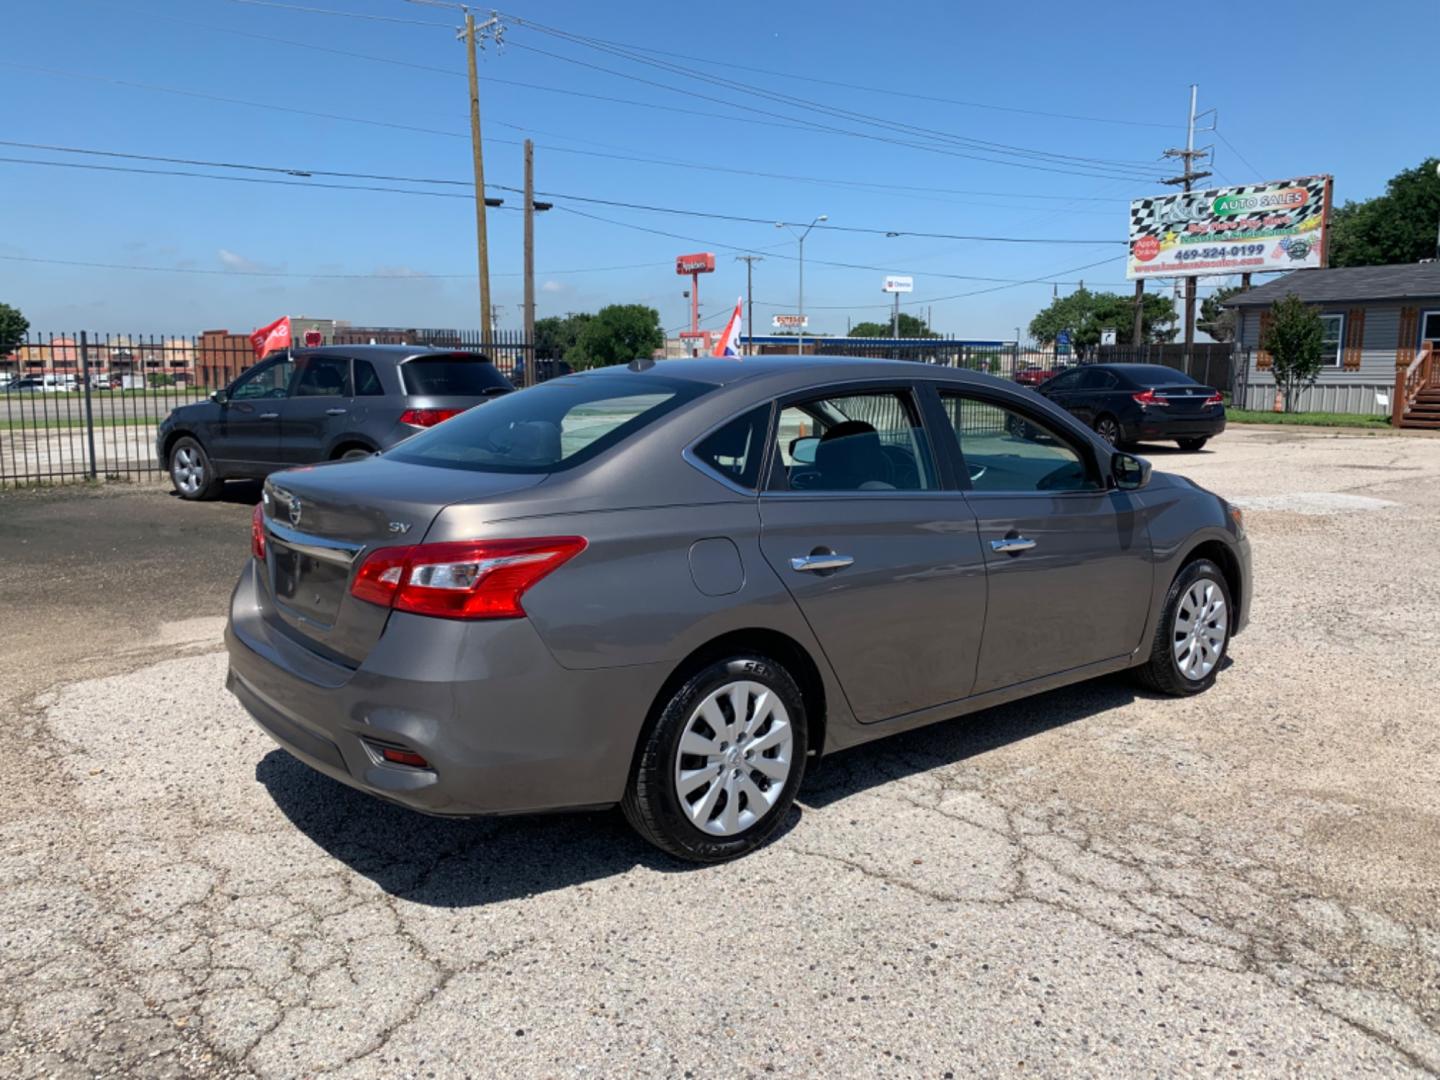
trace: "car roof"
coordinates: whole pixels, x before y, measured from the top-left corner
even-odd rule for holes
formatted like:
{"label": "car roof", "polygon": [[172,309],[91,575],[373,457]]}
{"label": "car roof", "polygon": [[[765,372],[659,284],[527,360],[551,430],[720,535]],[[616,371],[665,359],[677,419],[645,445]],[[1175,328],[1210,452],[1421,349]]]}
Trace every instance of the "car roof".
{"label": "car roof", "polygon": [[435,354],[450,354],[463,353],[490,360],[482,350],[462,346],[450,347],[440,347],[424,345],[368,344],[342,345],[304,347],[291,350],[296,357],[335,355],[363,358],[375,361],[398,363],[419,356]]}
{"label": "car roof", "polygon": [[710,357],[668,360],[637,360],[626,366],[617,365],[592,369],[567,378],[595,378],[618,373],[652,373],[657,377],[722,386],[763,379],[789,385],[804,386],[814,382],[883,379],[887,378],[904,379],[925,378],[972,385],[1001,385],[1014,390],[1015,383],[975,371],[909,360],[859,358],[819,354],[806,356]]}

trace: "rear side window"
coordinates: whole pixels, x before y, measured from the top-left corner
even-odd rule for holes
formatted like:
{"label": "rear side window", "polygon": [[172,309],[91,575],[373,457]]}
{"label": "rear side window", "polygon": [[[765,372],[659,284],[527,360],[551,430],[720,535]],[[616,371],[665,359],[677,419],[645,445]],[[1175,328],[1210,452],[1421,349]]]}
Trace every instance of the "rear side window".
{"label": "rear side window", "polygon": [[291,395],[295,397],[318,396],[352,396],[350,386],[350,361],[348,357],[332,356],[312,356],[302,360],[296,383]]}
{"label": "rear side window", "polygon": [[357,358],[354,362],[354,370],[355,392],[357,396],[384,396],[384,390],[380,380],[372,364],[368,361]]}
{"label": "rear side window", "polygon": [[461,414],[405,441],[386,455],[401,462],[477,471],[516,473],[549,473],[568,468],[599,455],[710,388],[703,384],[648,375],[609,374],[563,378],[506,396]]}
{"label": "rear side window", "polygon": [[482,396],[511,389],[510,385],[488,359],[474,354],[438,354],[411,359],[400,366],[406,394],[414,396]]}
{"label": "rear side window", "polygon": [[765,451],[770,411],[767,404],[733,420],[709,435],[695,446],[693,453],[696,460],[727,481],[750,490],[757,490],[760,470]]}

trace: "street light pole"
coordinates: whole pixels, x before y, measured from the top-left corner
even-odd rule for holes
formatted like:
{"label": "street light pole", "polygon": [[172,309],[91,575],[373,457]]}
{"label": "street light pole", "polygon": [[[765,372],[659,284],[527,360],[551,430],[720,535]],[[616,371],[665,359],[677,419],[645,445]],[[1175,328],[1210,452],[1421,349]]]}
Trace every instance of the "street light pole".
{"label": "street light pole", "polygon": [[817,224],[828,220],[828,215],[820,214],[801,232],[797,232],[786,222],[777,222],[775,227],[785,229],[797,238],[799,247],[798,315],[800,323],[800,332],[797,347],[797,355],[804,355],[804,331],[805,327],[804,304],[804,242],[809,233]]}

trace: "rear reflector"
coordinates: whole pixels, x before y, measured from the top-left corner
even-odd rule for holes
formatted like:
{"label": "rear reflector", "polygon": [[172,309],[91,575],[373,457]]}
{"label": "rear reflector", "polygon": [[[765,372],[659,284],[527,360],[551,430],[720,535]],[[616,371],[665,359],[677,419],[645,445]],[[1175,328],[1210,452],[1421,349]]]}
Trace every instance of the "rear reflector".
{"label": "rear reflector", "polygon": [[585,538],[572,536],[531,539],[451,542],[377,549],[364,560],[351,585],[351,594],[362,600],[399,611],[457,619],[517,618],[526,615],[520,601],[526,590],[587,547]]}
{"label": "rear reflector", "polygon": [[252,515],[251,527],[252,557],[262,561],[266,559],[266,545],[264,515],[264,502],[256,505]]}
{"label": "rear reflector", "polygon": [[430,767],[428,761],[422,756],[411,751],[384,746],[381,750],[381,757],[388,762],[426,769]]}
{"label": "rear reflector", "polygon": [[399,422],[412,426],[426,428],[434,426],[461,413],[465,409],[439,408],[424,408],[420,409],[408,409],[403,412]]}

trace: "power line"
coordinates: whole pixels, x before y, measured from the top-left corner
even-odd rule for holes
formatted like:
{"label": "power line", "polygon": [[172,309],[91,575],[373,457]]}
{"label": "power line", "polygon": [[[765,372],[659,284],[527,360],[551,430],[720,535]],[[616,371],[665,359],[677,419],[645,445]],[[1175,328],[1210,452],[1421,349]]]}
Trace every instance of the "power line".
{"label": "power line", "polygon": [[[815,132],[840,135],[941,154],[946,156],[1054,173],[1145,182],[1154,178],[1129,167],[1063,168],[1025,162],[1004,160],[961,151],[948,146],[913,141],[869,132],[857,131],[811,121],[798,121]],[[797,118],[653,80],[510,40],[506,46],[523,49],[563,61],[676,93],[729,106],[762,115],[794,122]]]}
{"label": "power line", "polygon": [[[7,261],[86,268],[142,272],[175,273],[211,276],[349,280],[354,279],[372,279],[403,280],[407,278],[434,279],[474,280],[477,274],[435,273],[422,271],[406,274],[380,272],[370,273],[344,273],[253,270],[211,269],[195,267],[172,267],[58,259],[0,254],[0,258]],[[541,276],[552,276],[665,267],[672,266],[671,262],[653,261],[612,266],[545,270],[536,272]],[[494,275],[513,278],[523,276],[518,272]]]}
{"label": "power line", "polygon": [[664,59],[650,59],[626,46],[548,26],[515,16],[505,16],[512,24],[529,28],[559,39],[650,67],[771,101],[837,118],[857,121],[886,129],[948,141],[988,152],[1088,164],[1114,168],[1149,167],[1149,161],[1135,162],[1059,153],[990,140],[981,139],[877,116],[759,87],[718,75],[706,69],[689,69]]}
{"label": "power line", "polygon": [[1262,171],[1253,166],[1216,126],[1212,131],[1231,151],[1235,153],[1238,159],[1249,169],[1256,179],[1264,175]]}
{"label": "power line", "polygon": [[[1,145],[192,166],[268,172],[302,178],[297,180],[251,177],[233,177],[181,171],[98,165],[93,163],[54,162],[32,159],[0,157],[0,162],[153,174],[309,187],[442,197],[469,198],[469,194],[374,186],[330,184],[303,178],[315,176],[443,185],[473,189],[472,183],[451,178],[416,177],[316,169],[311,167],[260,165],[112,151],[0,140]],[[872,235],[979,242],[1067,244],[1090,245],[1120,243],[1124,240],[1027,237],[945,233],[866,226],[820,225],[816,229]],[[777,223],[774,217],[760,217],[660,206],[563,192],[539,190],[538,195],[638,211],[769,226]],[[491,183],[487,188],[523,195],[523,188]]]}
{"label": "power line", "polygon": [[432,21],[322,8],[318,8],[294,4],[277,2],[277,0],[231,0],[231,2],[251,6],[289,10],[311,14],[346,17],[356,19],[411,25],[433,28],[452,29],[448,24]]}

